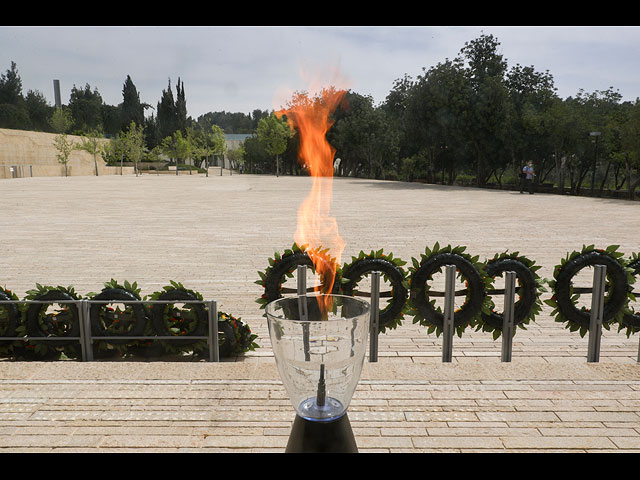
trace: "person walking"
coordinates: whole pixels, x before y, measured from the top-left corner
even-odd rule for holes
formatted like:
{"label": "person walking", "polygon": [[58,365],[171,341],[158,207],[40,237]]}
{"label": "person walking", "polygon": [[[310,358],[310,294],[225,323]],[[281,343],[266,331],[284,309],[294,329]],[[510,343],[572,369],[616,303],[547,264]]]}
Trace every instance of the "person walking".
{"label": "person walking", "polygon": [[530,194],[534,194],[533,185],[533,179],[535,174],[532,162],[528,162],[523,168],[521,176],[520,193],[522,194],[525,187],[526,187]]}

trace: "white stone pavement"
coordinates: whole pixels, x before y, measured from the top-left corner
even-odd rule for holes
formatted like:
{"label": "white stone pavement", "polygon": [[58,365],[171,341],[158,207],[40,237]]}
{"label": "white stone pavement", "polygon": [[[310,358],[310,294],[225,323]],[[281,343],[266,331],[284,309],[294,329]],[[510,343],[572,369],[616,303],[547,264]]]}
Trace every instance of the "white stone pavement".
{"label": "white stone pavement", "polygon": [[[78,177],[38,177],[0,181],[2,252],[0,259],[0,283],[21,296],[36,284],[72,285],[80,294],[99,290],[108,279],[136,281],[146,295],[175,280],[217,302],[221,310],[243,318],[259,336],[261,348],[240,358],[219,363],[183,361],[2,362],[0,370],[0,451],[95,452],[119,451],[282,452],[286,443],[293,413],[275,368],[264,317],[254,301],[262,292],[256,271],[266,269],[268,258],[292,245],[298,205],[308,195],[310,178],[237,175],[166,175]],[[453,362],[441,362],[441,339],[416,325],[406,324],[379,337],[379,362],[367,363],[348,413],[361,452],[558,451],[640,451],[640,365],[637,361],[638,335],[628,338],[621,332],[604,330],[599,363],[586,363],[587,340],[554,321],[547,306],[532,326],[515,334],[512,363],[499,362],[501,344],[488,334],[469,330],[453,340]],[[620,200],[574,197],[337,178],[334,183],[333,213],[346,244],[343,262],[361,250],[382,249],[408,261],[435,243],[467,246],[467,251],[484,259],[504,250],[517,251],[542,265],[541,276],[549,278],[562,257],[585,244],[618,245],[623,253],[639,252],[640,204]]]}

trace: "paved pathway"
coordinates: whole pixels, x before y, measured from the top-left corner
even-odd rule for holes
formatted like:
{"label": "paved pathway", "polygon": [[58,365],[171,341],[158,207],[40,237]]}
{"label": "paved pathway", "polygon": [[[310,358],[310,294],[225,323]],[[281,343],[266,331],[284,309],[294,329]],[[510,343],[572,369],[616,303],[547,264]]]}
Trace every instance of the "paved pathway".
{"label": "paved pathway", "polygon": [[[267,259],[292,244],[298,206],[309,190],[309,178],[247,176],[144,176],[10,179],[0,182],[3,242],[0,282],[21,296],[36,284],[73,285],[80,294],[99,290],[108,279],[136,281],[147,295],[176,279],[219,303],[220,309],[241,317],[258,334],[261,348],[238,359],[219,363],[182,361],[162,362],[3,362],[0,371],[0,451],[122,451],[283,452],[294,414],[274,366],[264,319],[254,300],[262,293],[255,273],[266,268]],[[441,362],[441,339],[410,323],[379,337],[379,362],[367,362],[348,414],[361,452],[496,451],[640,451],[640,366],[637,362],[638,337],[604,330],[599,363],[586,363],[587,341],[554,321],[547,306],[535,323],[515,335],[512,363],[500,363],[500,342],[481,332],[468,331],[453,340],[453,362]],[[548,278],[561,257],[585,244],[618,244],[625,254],[640,251],[637,234],[640,217],[639,204],[616,200],[580,198],[351,179],[335,179],[333,210],[346,245],[344,261],[360,251],[383,248],[408,261],[433,243],[467,245],[467,251],[485,258],[507,249],[519,251],[543,266],[540,275]]]}

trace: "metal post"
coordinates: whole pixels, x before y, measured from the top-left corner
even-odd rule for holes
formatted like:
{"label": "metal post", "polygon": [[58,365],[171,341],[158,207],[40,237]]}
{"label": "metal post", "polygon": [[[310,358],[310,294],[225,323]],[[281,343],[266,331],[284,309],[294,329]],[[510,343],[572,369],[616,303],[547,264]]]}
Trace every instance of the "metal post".
{"label": "metal post", "polygon": [[[308,319],[308,308],[306,294],[306,275],[307,269],[306,265],[298,265],[297,270],[297,292],[299,297],[298,300],[299,316],[301,320],[306,322]],[[307,323],[302,324],[303,334],[303,346],[305,354],[305,360],[309,362],[310,358],[309,331],[309,324]]]}
{"label": "metal post", "polygon": [[595,265],[594,270],[592,295],[591,314],[589,332],[587,362],[598,362],[599,360],[601,338],[603,318],[605,284],[606,280],[606,265]]}
{"label": "metal post", "polygon": [[380,282],[380,272],[374,270],[371,274],[371,310],[370,314],[371,318],[370,323],[370,341],[369,362],[378,362],[378,344],[379,322],[379,304]]}
{"label": "metal post", "polygon": [[508,271],[505,275],[504,309],[503,314],[502,337],[502,349],[501,362],[511,362],[512,354],[512,342],[514,330],[514,303],[516,276],[516,272]]}
{"label": "metal post", "polygon": [[78,307],[80,327],[80,338],[82,357],[84,361],[94,361],[93,350],[93,344],[91,336],[90,313],[90,305],[88,299],[80,300]]}
{"label": "metal post", "polygon": [[452,362],[452,347],[454,328],[455,285],[456,265],[446,265],[445,282],[445,300],[443,326],[443,341],[442,362]]}
{"label": "metal post", "polygon": [[210,361],[219,362],[219,353],[218,330],[218,320],[217,305],[216,301],[209,301],[208,315],[209,327],[209,337],[208,341],[209,347],[209,355]]}
{"label": "metal post", "polygon": [[308,318],[308,314],[306,298],[306,275],[307,269],[306,265],[298,265],[297,270],[297,294],[301,297],[298,302],[300,320],[306,321]]}
{"label": "metal post", "polygon": [[81,357],[83,361],[87,361],[87,349],[85,332],[86,326],[85,317],[86,319],[86,306],[87,300],[85,299],[80,302],[78,310],[79,316],[78,320],[79,324],[80,337]]}

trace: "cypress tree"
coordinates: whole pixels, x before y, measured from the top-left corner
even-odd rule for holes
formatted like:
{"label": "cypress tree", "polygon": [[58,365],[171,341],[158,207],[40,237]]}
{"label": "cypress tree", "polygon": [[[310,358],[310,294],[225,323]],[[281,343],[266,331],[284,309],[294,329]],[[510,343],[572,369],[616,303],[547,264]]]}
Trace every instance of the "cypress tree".
{"label": "cypress tree", "polygon": [[157,121],[159,137],[161,139],[172,136],[176,129],[176,107],[173,96],[169,78],[169,82],[167,90],[163,90],[161,98],[157,106]]}
{"label": "cypress tree", "polygon": [[144,108],[140,101],[139,94],[129,75],[128,74],[122,90],[123,96],[121,127],[124,131],[133,120],[138,126],[144,125]]}
{"label": "cypress tree", "polygon": [[180,78],[178,78],[178,82],[176,87],[177,95],[175,107],[176,113],[176,129],[180,130],[186,136],[187,119],[187,115],[186,100],[184,90],[184,83],[180,81]]}

